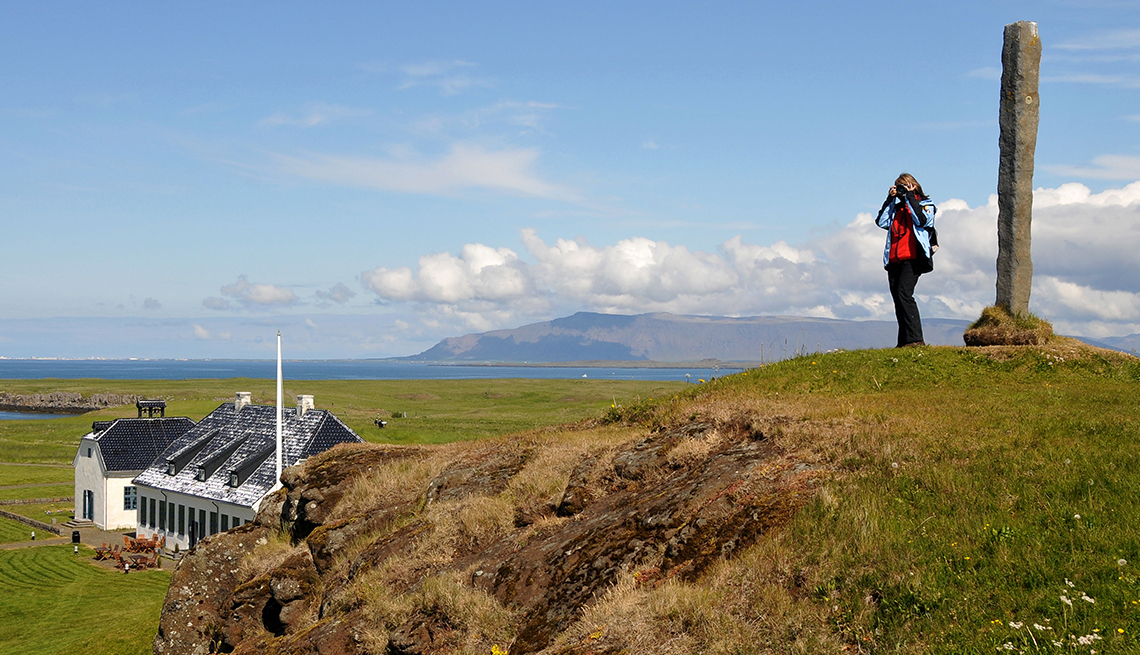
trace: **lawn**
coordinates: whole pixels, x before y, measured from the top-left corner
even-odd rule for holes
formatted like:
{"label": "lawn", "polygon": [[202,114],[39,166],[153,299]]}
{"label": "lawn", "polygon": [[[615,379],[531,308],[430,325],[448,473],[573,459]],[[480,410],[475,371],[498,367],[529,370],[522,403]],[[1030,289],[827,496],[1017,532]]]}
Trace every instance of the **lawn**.
{"label": "lawn", "polygon": [[[0,464],[0,488],[15,485],[55,483],[72,484],[74,476],[74,470],[70,465],[48,466],[37,466]],[[0,499],[9,497],[0,495]]]}
{"label": "lawn", "polygon": [[5,487],[0,487],[0,500],[21,500],[41,498],[48,498],[69,497],[74,495],[74,482],[70,482],[62,484],[53,484],[29,486]]}
{"label": "lawn", "polygon": [[148,655],[171,574],[161,571],[134,572],[128,575],[99,568],[89,563],[93,551],[81,546],[79,556],[73,554],[71,545],[39,547],[0,552],[0,616],[4,617],[0,638],[0,652],[15,655]]}
{"label": "lawn", "polygon": [[22,523],[4,517],[0,517],[0,543],[13,543],[27,541],[30,539],[30,534],[33,528]]}

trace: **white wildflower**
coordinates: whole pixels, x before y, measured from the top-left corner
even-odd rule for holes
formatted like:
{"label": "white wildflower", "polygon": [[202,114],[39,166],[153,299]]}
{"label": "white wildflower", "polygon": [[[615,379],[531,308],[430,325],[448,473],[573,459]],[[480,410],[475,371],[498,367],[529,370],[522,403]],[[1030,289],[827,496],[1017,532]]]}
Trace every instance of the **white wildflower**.
{"label": "white wildflower", "polygon": [[1053,630],[1051,627],[1045,626],[1039,625],[1041,624],[1034,623],[1033,626],[1036,630],[1040,631]]}
{"label": "white wildflower", "polygon": [[1096,600],[1092,598],[1085,594],[1082,594],[1081,599],[1091,604],[1095,604]]}
{"label": "white wildflower", "polygon": [[1013,621],[1009,622],[1009,627],[1016,629],[1021,629],[1024,625],[1024,623],[1020,622],[1012,622]]}
{"label": "white wildflower", "polygon": [[1078,513],[1079,514],[1074,514],[1073,518],[1075,519],[1073,520],[1079,520],[1081,519],[1081,515]]}
{"label": "white wildflower", "polygon": [[1128,565],[1126,560],[1122,558],[1117,560],[1117,565],[1121,567]]}
{"label": "white wildflower", "polygon": [[1072,602],[1067,596],[1063,595],[1060,595],[1060,600],[1070,607],[1072,607]]}
{"label": "white wildflower", "polygon": [[1076,587],[1074,586],[1076,585],[1067,578],[1065,578],[1065,583],[1068,587],[1072,588]]}

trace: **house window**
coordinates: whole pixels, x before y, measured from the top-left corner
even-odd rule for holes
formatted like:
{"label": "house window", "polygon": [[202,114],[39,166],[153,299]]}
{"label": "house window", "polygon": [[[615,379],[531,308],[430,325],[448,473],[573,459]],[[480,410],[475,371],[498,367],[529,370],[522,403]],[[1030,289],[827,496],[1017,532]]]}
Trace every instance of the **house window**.
{"label": "house window", "polygon": [[124,487],[124,510],[134,510],[138,508],[137,495],[137,487],[133,486]]}
{"label": "house window", "polygon": [[218,532],[218,512],[210,512],[210,519],[209,534],[213,535]]}
{"label": "house window", "polygon": [[153,530],[155,525],[154,518],[155,503],[153,497],[150,500],[150,523],[146,524]]}
{"label": "house window", "polygon": [[180,504],[178,507],[178,534],[182,535],[186,534],[185,529],[185,506]]}
{"label": "house window", "polygon": [[89,458],[93,457],[92,456],[92,448],[88,447],[87,449],[87,453],[86,457]]}
{"label": "house window", "polygon": [[229,519],[230,519],[229,515],[223,514],[221,516],[221,531],[227,531],[229,528]]}
{"label": "house window", "polygon": [[158,527],[160,530],[164,530],[166,526],[166,502],[161,500],[158,503]]}
{"label": "house window", "polygon": [[167,503],[168,513],[168,522],[167,520],[168,531],[172,533],[174,532],[175,524],[175,505],[172,501]]}
{"label": "house window", "polygon": [[198,524],[197,535],[199,539],[206,536],[206,512],[204,509],[200,509],[198,515]]}

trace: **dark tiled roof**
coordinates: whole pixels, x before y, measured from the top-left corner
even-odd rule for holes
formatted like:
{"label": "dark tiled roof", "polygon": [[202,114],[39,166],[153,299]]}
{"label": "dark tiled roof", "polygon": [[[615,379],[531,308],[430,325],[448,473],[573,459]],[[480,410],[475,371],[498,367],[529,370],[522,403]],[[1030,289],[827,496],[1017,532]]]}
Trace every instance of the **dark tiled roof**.
{"label": "dark tiled roof", "polygon": [[[135,479],[136,483],[156,488],[249,507],[259,501],[275,484],[276,407],[248,404],[236,413],[232,402],[223,404],[169,446]],[[326,450],[339,443],[364,441],[327,410],[310,410],[298,418],[296,408],[283,409],[283,468]],[[174,475],[169,474],[169,461],[176,462]],[[231,486],[231,472],[236,474],[238,486]]]}
{"label": "dark tiled roof", "polygon": [[142,470],[148,466],[173,442],[195,426],[194,420],[183,417],[172,417],[168,418],[123,418],[108,422],[95,422],[91,438],[98,442],[104,463],[109,471],[127,471]]}

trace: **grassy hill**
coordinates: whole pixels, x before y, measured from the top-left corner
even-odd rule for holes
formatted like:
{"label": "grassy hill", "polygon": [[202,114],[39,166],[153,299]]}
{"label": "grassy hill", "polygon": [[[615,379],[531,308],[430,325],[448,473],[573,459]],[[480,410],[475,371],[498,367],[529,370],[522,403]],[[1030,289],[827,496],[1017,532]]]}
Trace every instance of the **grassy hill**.
{"label": "grassy hill", "polygon": [[845,646],[853,651],[929,653],[1066,652],[1140,652],[1140,479],[1140,360],[1063,341],[1047,347],[965,349],[930,348],[842,353],[802,358],[754,370],[686,395],[685,401],[626,408],[623,418],[660,423],[681,414],[715,414],[742,410],[787,417],[787,438],[807,444],[834,467],[834,477],[789,524],[738,560],[728,562],[699,585],[668,585],[654,590],[621,589],[588,614],[582,627],[632,633],[625,643],[667,642],[666,635],[682,634],[697,652],[807,652]]}

